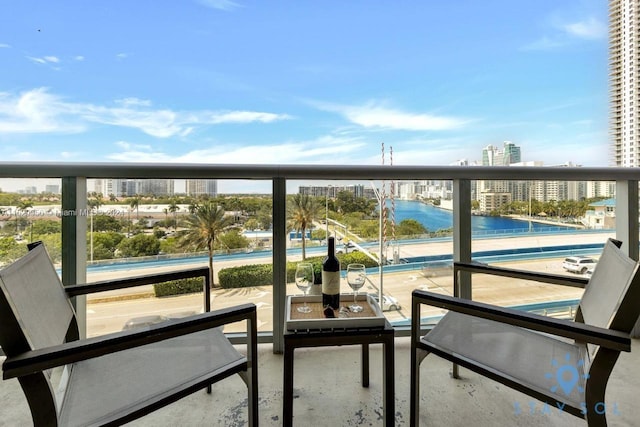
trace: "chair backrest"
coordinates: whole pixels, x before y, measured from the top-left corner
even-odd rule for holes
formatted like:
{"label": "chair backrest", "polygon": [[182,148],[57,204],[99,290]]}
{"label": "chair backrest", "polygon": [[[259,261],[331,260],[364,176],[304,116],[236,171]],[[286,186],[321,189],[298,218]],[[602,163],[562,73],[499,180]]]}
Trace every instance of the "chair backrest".
{"label": "chair backrest", "polygon": [[12,356],[28,350],[33,350],[63,343],[68,333],[70,325],[76,327],[74,311],[44,245],[40,244],[18,260],[0,271],[0,345],[7,356]]}
{"label": "chair backrest", "polygon": [[640,313],[640,272],[638,263],[623,253],[611,238],[606,243],[604,249],[580,302],[580,311],[583,323],[591,325],[629,333],[636,322]]}

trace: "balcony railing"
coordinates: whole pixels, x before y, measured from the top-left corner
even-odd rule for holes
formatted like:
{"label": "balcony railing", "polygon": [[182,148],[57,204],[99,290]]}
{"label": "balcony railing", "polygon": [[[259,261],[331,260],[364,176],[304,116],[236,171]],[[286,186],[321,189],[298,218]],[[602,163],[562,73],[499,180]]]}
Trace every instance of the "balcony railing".
{"label": "balcony railing", "polygon": [[[471,183],[476,180],[561,181],[615,181],[616,195],[616,237],[623,242],[623,248],[633,259],[638,259],[639,245],[638,182],[640,178],[640,169],[627,168],[510,167],[388,166],[292,165],[238,165],[106,163],[0,163],[0,178],[60,178],[62,183],[62,211],[77,212],[87,208],[87,179],[114,178],[143,179],[207,179],[230,180],[266,180],[271,182],[273,202],[273,339],[274,351],[282,352],[286,293],[286,204],[287,182],[294,180],[346,180],[367,182],[373,180],[417,181],[422,180],[451,180],[453,184],[453,261],[471,262]],[[86,282],[86,242],[87,220],[85,216],[69,215],[62,217],[62,278],[65,285]],[[460,283],[463,295],[471,286],[471,277],[462,275]],[[82,329],[83,314],[87,311],[83,301],[77,301],[77,310]]]}

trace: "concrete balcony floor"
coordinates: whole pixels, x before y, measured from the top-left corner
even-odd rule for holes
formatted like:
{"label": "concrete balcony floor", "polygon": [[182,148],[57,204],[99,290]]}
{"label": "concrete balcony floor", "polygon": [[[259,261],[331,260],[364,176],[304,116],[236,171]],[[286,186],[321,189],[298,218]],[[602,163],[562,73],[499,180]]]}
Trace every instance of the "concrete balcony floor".
{"label": "concrete balcony floor", "polygon": [[[296,349],[294,403],[294,426],[382,426],[382,357],[380,345],[371,345],[371,376],[369,389],[360,387],[360,348],[355,346]],[[465,369],[461,369],[462,378],[457,380],[450,378],[451,364],[431,354],[424,360],[421,370],[421,426],[467,426],[471,423],[476,426],[587,426],[584,421],[553,408],[544,408],[543,404]],[[237,375],[215,384],[212,395],[199,392],[130,424],[134,426],[246,426],[246,387]],[[606,399],[609,426],[640,426],[640,410],[637,397],[640,392],[640,340],[634,339],[631,353],[622,353],[609,382]],[[261,344],[259,350],[259,394],[260,425],[265,426],[282,426],[282,406],[283,356],[273,354],[271,344]],[[396,338],[396,399],[395,426],[409,426],[409,374],[410,346],[409,337]],[[0,426],[22,426],[31,424],[31,418],[25,398],[16,380],[0,381]]]}

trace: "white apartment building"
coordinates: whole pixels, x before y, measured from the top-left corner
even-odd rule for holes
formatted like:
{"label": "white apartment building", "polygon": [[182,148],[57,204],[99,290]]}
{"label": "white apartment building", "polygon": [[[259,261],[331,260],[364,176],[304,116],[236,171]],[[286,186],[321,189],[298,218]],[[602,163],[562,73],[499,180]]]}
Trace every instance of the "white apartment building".
{"label": "white apartment building", "polygon": [[636,0],[609,0],[609,32],[610,100],[610,133],[612,152],[612,162],[614,166],[631,167],[640,166],[640,142],[637,136],[635,125],[640,118],[638,113],[640,106],[640,100],[637,76],[638,68],[637,64],[640,59],[640,44],[637,37],[640,33],[639,21],[640,1]]}
{"label": "white apartment building", "polygon": [[217,180],[211,179],[189,179],[185,181],[186,192],[189,196],[193,196],[208,195],[216,198],[218,192],[217,189]]}

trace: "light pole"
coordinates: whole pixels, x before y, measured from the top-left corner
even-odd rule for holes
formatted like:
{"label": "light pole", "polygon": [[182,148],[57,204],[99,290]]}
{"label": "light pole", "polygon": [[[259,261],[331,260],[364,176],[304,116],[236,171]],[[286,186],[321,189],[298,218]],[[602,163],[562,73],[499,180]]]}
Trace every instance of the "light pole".
{"label": "light pole", "polygon": [[326,235],[325,239],[328,245],[329,232],[328,211],[328,204],[329,192],[332,186],[328,185],[326,192],[325,208],[326,212],[325,220],[326,230]]}
{"label": "light pole", "polygon": [[376,188],[372,181],[371,184],[372,188],[379,203],[379,255],[378,259],[379,267],[379,299],[382,309],[383,299],[383,267],[385,256],[383,253],[384,249],[383,238],[383,212],[385,201],[382,196],[381,192]]}

